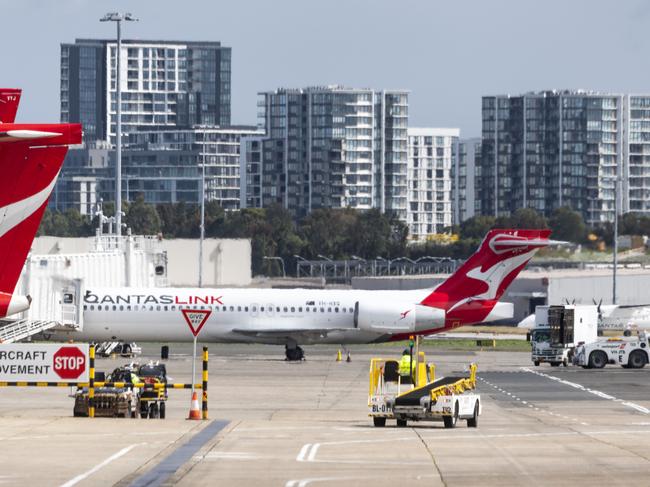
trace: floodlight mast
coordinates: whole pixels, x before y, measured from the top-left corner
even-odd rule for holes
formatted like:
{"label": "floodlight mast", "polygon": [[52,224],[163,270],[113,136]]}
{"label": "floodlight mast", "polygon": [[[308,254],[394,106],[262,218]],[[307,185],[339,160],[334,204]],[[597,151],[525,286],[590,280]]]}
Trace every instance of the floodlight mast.
{"label": "floodlight mast", "polygon": [[[117,103],[116,116],[117,120],[116,127],[116,178],[115,201],[116,235],[121,237],[122,231],[122,227],[121,166],[121,138],[122,134],[121,127],[121,32],[121,21],[139,21],[130,13],[125,13],[111,12],[104,15],[99,22],[116,22],[117,30],[116,72],[116,105]],[[110,94],[110,75],[108,89]],[[110,109],[110,98],[109,100],[109,111]],[[110,132],[110,123],[108,131]]]}

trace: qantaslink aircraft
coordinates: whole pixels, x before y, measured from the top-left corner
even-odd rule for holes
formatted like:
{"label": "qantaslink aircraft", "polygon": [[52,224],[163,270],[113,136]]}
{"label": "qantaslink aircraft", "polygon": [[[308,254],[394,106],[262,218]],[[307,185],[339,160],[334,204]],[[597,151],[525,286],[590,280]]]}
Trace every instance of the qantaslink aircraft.
{"label": "qantaslink aircraft", "polygon": [[248,342],[285,345],[287,360],[300,360],[304,355],[300,345],[320,343],[347,344],[378,342],[402,339],[414,334],[421,335],[436,333],[460,326],[511,318],[513,314],[512,304],[499,302],[505,290],[538,250],[554,242],[549,241],[550,230],[492,230],[487,235],[477,251],[452,275],[433,289],[406,291],[364,291],[360,290],[156,288],[148,289],[123,288],[115,289],[88,289],[84,297],[83,331],[67,332],[66,338],[96,341],[114,340],[129,341],[190,341],[192,337],[185,319],[202,328],[200,338],[203,342]]}

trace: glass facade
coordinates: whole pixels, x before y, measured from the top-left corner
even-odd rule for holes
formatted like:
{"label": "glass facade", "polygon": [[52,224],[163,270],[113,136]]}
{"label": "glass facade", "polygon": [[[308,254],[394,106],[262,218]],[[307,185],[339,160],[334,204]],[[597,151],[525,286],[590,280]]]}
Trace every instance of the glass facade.
{"label": "glass facade", "polygon": [[452,206],[453,210],[452,219],[453,224],[457,225],[474,216],[476,212],[475,183],[476,168],[479,164],[481,153],[481,138],[473,138],[459,141],[458,148],[458,156],[453,162],[451,174],[452,186]]}
{"label": "glass facade", "polygon": [[[141,127],[190,127],[196,124],[226,126],[230,125],[231,48],[222,46],[219,42],[136,41],[123,40],[121,57],[122,125],[124,133],[132,132]],[[86,141],[100,140],[115,142],[116,111],[117,46],[115,41],[77,39],[75,44],[61,44],[61,120],[67,122],[81,122],[84,127],[84,137]]]}
{"label": "glass facade", "polygon": [[614,220],[614,187],[618,164],[623,150],[621,139],[624,135],[621,130],[625,109],[623,96],[579,91],[549,91],[518,96],[483,96],[482,113],[482,143],[481,158],[476,174],[477,209],[481,214],[507,216],[519,208],[532,208],[548,217],[558,207],[567,206],[581,213],[589,224]]}
{"label": "glass facade", "polygon": [[[129,134],[128,143],[123,150],[122,165],[122,192],[124,201],[132,201],[141,193],[147,203],[175,203],[179,202],[200,203],[202,165],[205,164],[206,201],[217,201],[224,209],[233,210],[240,208],[240,146],[242,137],[260,134],[254,127],[195,127],[191,129],[172,129],[144,131]],[[113,202],[115,187],[114,150],[106,149],[81,149],[71,149],[50,202],[50,207],[60,210],[75,207],[89,215],[95,210],[88,207],[100,199]],[[85,208],[77,194],[91,187],[85,181],[92,176],[97,195],[93,198],[90,194],[83,200],[89,204]]]}
{"label": "glass facade", "polygon": [[[259,185],[252,185],[247,193],[247,204],[265,206],[275,202],[280,203],[298,216],[305,215],[315,208],[350,208],[364,209],[377,208],[395,213],[401,219],[406,220],[407,202],[407,150],[408,94],[402,91],[376,91],[368,89],[350,89],[336,86],[289,90],[285,89],[260,94],[258,105],[259,126],[265,129],[266,139],[259,141],[259,165],[246,161],[253,173],[248,177],[253,181],[259,181]],[[259,195],[253,193],[257,187]]]}

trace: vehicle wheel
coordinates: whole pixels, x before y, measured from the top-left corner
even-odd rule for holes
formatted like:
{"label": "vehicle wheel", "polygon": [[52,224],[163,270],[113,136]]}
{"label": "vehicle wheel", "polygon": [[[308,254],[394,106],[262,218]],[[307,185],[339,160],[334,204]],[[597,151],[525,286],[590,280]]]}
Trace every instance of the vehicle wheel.
{"label": "vehicle wheel", "polygon": [[467,426],[470,427],[475,428],[478,426],[479,408],[479,403],[480,402],[476,401],[474,410],[473,417],[468,419],[467,422]]}
{"label": "vehicle wheel", "polygon": [[456,402],[453,416],[444,416],[443,419],[444,424],[445,428],[453,428],[456,426],[458,419],[459,411],[459,407],[458,402]]}
{"label": "vehicle wheel", "polygon": [[590,354],[589,359],[589,368],[594,368],[599,369],[604,368],[608,361],[605,353],[601,351],[595,351]]}
{"label": "vehicle wheel", "polygon": [[628,360],[628,364],[629,368],[642,368],[646,365],[647,359],[643,351],[635,350],[629,355]]}
{"label": "vehicle wheel", "polygon": [[156,403],[154,402],[152,402],[149,407],[149,419],[156,419],[158,416],[158,408]]}
{"label": "vehicle wheel", "polygon": [[386,423],[386,418],[384,417],[373,417],[373,423],[375,427],[385,427]]}
{"label": "vehicle wheel", "polygon": [[304,352],[301,347],[298,347],[294,348],[286,348],[286,360],[289,361],[300,361],[304,359]]}
{"label": "vehicle wheel", "polygon": [[406,427],[407,425],[407,420],[405,419],[397,419],[397,427]]}
{"label": "vehicle wheel", "polygon": [[159,409],[159,418],[161,419],[165,419],[166,410],[166,406],[164,402],[160,404]]}
{"label": "vehicle wheel", "polygon": [[149,407],[146,401],[141,401],[140,404],[140,416],[143,420],[148,418]]}
{"label": "vehicle wheel", "polygon": [[541,364],[539,363],[541,362],[537,361],[532,362],[534,363],[534,366],[538,366]]}

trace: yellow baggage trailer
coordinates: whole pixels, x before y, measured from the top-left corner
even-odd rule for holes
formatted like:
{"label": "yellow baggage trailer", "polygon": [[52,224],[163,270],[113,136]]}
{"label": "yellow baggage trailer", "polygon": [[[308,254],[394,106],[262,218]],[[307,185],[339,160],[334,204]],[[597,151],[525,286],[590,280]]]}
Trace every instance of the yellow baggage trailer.
{"label": "yellow baggage trailer", "polygon": [[399,372],[399,362],[394,359],[373,358],[370,365],[369,382],[369,397],[368,401],[369,413],[376,427],[384,427],[388,419],[395,419],[398,427],[405,427],[408,421],[443,421],[446,428],[454,428],[459,419],[466,420],[469,427],[477,427],[481,408],[480,395],[474,392],[476,385],[476,365],[471,363],[469,377],[445,377],[435,380],[435,366],[426,364],[424,352],[418,352],[415,366],[414,383],[405,383]]}

